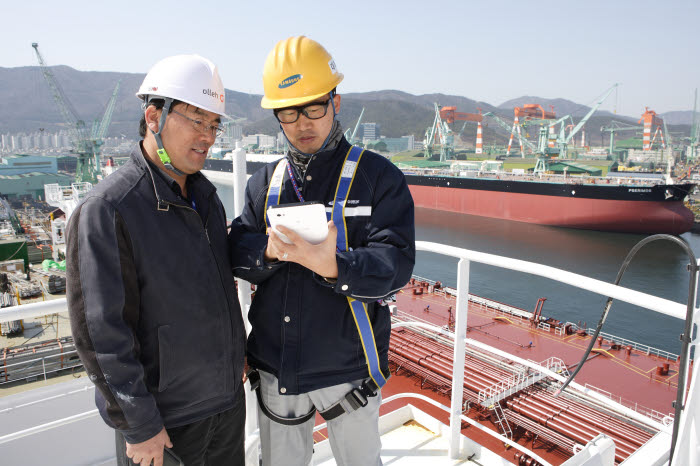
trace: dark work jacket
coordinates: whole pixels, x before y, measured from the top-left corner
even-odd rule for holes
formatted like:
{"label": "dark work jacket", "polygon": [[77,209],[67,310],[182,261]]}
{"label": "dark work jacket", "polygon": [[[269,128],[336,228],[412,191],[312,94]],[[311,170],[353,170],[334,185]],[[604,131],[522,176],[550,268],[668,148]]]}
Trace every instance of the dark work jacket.
{"label": "dark work jacket", "polygon": [[[414,205],[403,173],[385,158],[366,150],[361,159],[349,194],[345,212],[350,250],[336,253],[339,276],[336,283],[330,284],[306,268],[292,262],[264,263],[264,252],[267,242],[264,214],[268,186],[277,162],[271,163],[254,174],[248,182],[243,214],[232,223],[230,236],[235,275],[258,285],[249,314],[252,330],[248,342],[248,361],[252,366],[272,373],[279,379],[279,393],[296,394],[368,377],[368,371],[360,338],[347,299],[348,295],[367,304],[383,372],[388,375],[388,352],[390,332],[390,317],[388,306],[377,301],[398,291],[410,279],[415,261]],[[328,208],[332,205],[339,176],[350,145],[343,137],[336,149],[314,155],[309,163],[301,190],[304,201],[322,201]],[[299,202],[286,172],[280,197],[280,204]]]}
{"label": "dark work jacket", "polygon": [[71,214],[67,231],[67,296],[73,336],[81,359],[96,388],[96,403],[107,424],[119,430],[130,443],[141,442],[155,435],[162,429],[185,425],[229,409],[241,399],[245,333],[231,266],[224,210],[213,185],[200,173],[188,177],[198,197],[208,203],[205,220],[169,187],[164,178],[153,171],[137,146],[126,164],[96,186]]}

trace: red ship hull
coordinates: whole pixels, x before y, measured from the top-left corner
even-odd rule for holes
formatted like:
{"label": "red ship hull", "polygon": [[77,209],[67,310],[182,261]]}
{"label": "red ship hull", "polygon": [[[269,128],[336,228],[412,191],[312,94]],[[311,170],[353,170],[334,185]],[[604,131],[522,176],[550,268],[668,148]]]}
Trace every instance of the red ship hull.
{"label": "red ship hull", "polygon": [[572,228],[633,233],[660,233],[679,234],[689,231],[694,221],[692,212],[683,205],[682,201],[658,201],[603,199],[567,197],[499,191],[492,191],[434,186],[425,186],[409,184],[416,208],[417,207],[538,224]]}

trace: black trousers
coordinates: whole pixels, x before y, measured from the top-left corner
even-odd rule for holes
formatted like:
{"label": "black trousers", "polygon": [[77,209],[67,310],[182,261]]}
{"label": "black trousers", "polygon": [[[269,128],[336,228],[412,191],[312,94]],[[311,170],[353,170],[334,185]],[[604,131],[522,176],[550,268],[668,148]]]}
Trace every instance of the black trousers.
{"label": "black trousers", "polygon": [[[172,451],[181,459],[186,466],[244,466],[245,460],[244,440],[245,434],[245,402],[243,394],[240,399],[233,408],[205,419],[187,425],[166,429],[173,445]],[[125,438],[116,430],[116,445],[117,465],[122,466],[131,466],[136,465],[126,455]]]}

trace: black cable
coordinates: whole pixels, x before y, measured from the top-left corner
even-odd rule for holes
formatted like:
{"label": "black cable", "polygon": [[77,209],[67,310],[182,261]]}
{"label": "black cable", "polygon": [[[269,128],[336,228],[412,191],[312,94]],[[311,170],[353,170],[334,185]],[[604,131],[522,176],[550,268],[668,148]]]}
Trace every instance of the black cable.
{"label": "black cable", "polygon": [[[694,253],[686,241],[679,237],[666,234],[658,234],[647,237],[636,244],[628,254],[619,270],[614,284],[618,285],[632,259],[641,248],[651,242],[658,240],[667,240],[678,244],[688,255],[691,261],[688,267],[690,274],[688,297],[684,333],[679,337],[683,343],[680,356],[677,394],[675,403],[674,422],[669,463],[671,464],[678,434],[681,412],[684,408],[683,403],[686,381],[686,370],[688,355],[688,348],[691,342],[692,322],[698,270],[697,261]],[[554,393],[555,397],[562,393],[565,388],[572,382],[586,361],[592,349],[606,319],[612,305],[613,298],[608,297],[602,314],[588,347],[576,369],[559,389]]]}

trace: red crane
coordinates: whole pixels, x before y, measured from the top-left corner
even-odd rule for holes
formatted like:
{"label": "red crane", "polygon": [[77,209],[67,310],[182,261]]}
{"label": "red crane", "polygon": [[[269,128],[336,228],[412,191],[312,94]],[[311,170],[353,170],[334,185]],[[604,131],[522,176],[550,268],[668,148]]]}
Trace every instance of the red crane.
{"label": "red crane", "polygon": [[[662,128],[664,124],[662,119],[658,117],[656,112],[645,106],[645,112],[637,123],[644,122],[643,131],[643,151],[650,151],[654,142],[659,134],[661,135],[661,143],[663,148],[665,149],[665,142]],[[656,129],[652,141],[651,132],[653,126]]]}
{"label": "red crane", "polygon": [[[481,113],[481,109],[477,107],[478,113],[474,113],[456,112],[457,106],[448,106],[440,108],[440,116],[446,123],[450,124],[457,120],[461,121],[465,121],[465,127],[467,122],[477,122],[477,134],[475,148],[475,153],[479,154],[483,152],[482,125],[483,117]],[[462,132],[464,129],[464,125],[459,133],[460,137]]]}
{"label": "red crane", "polygon": [[551,111],[545,111],[541,105],[537,104],[524,104],[523,107],[514,107],[514,116],[520,118],[520,117],[528,119],[556,119],[556,114],[553,110],[553,106],[549,106]]}

